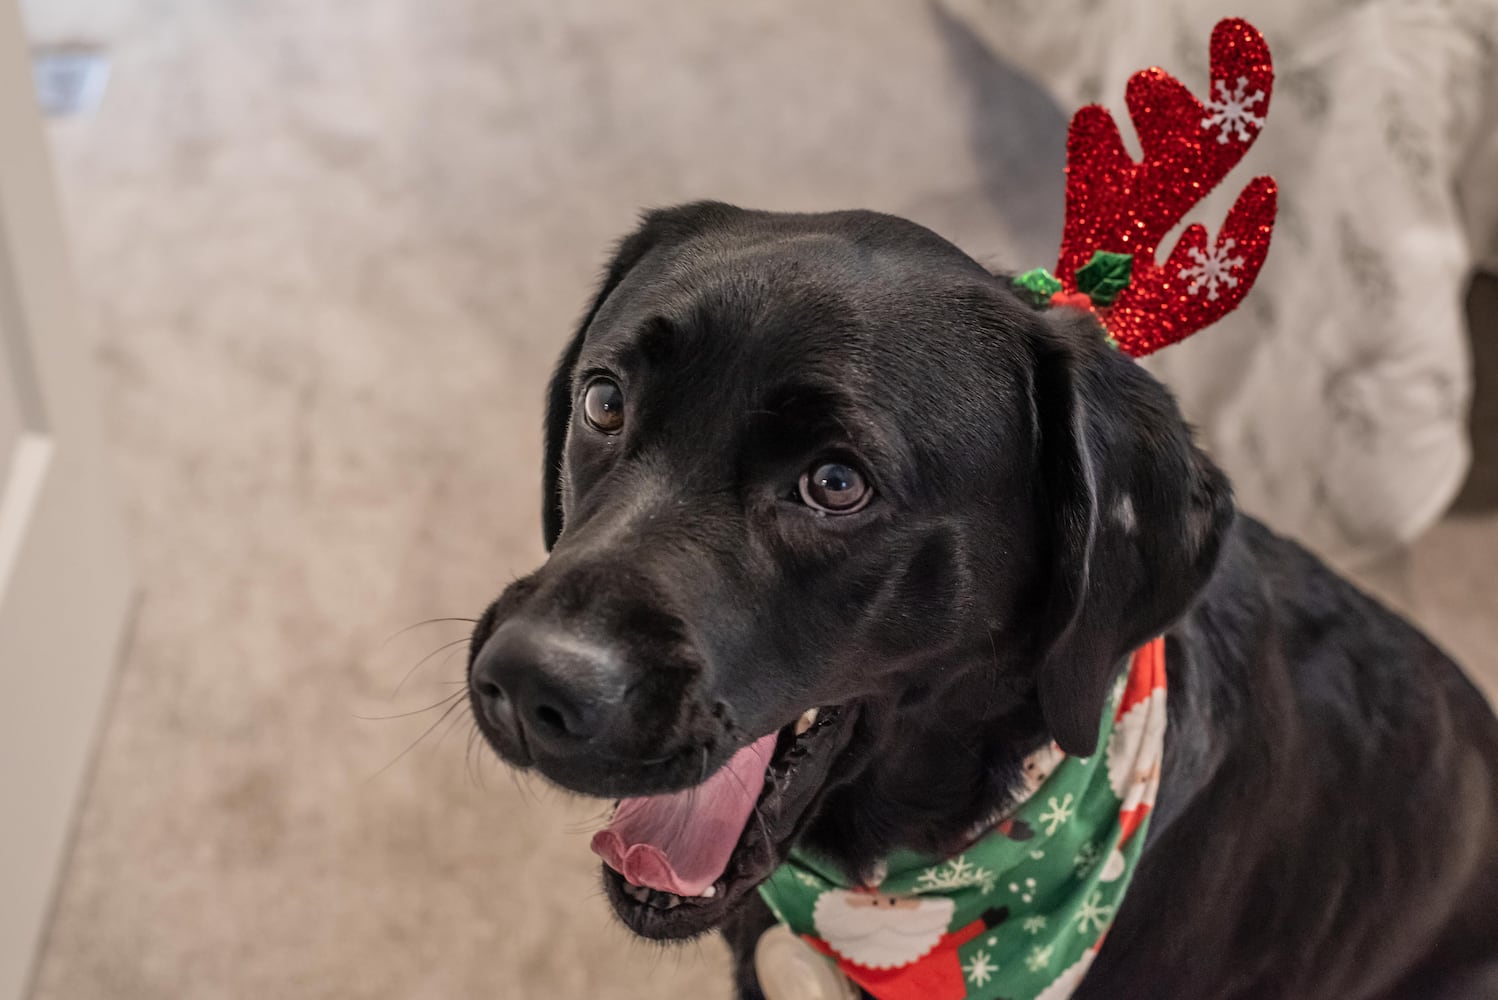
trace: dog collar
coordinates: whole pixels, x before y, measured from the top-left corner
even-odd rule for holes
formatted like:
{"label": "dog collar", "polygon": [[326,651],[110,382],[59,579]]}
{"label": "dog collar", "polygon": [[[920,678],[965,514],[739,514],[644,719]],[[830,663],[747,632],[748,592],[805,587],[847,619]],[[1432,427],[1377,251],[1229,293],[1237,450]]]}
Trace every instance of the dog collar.
{"label": "dog collar", "polygon": [[1163,638],[1156,638],[1134,653],[1127,674],[1114,686],[1100,727],[1099,752],[1087,759],[1065,756],[1052,743],[1026,758],[1026,783],[1015,807],[982,828],[972,843],[956,856],[938,860],[903,851],[887,859],[887,871],[875,886],[850,886],[835,868],[799,849],[758,890],[776,917],[878,1000],[1064,1000],[1081,981],[1113,920],[1138,862],[1159,780],[1166,722],[1166,680]]}

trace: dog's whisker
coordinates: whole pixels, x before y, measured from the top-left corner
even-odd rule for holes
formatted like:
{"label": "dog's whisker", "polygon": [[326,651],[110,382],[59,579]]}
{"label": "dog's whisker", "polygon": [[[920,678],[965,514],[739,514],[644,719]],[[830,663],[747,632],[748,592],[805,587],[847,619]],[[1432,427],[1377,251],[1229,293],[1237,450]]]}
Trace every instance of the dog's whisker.
{"label": "dog's whisker", "polygon": [[522,776],[522,781],[530,790],[535,801],[542,804],[555,800],[548,797],[557,791],[556,786],[544,781],[540,782],[539,789],[536,783],[536,775],[534,771],[525,771]]}
{"label": "dog's whisker", "polygon": [[476,742],[481,734],[476,722],[470,717],[470,729],[465,748],[465,774],[476,787],[483,788],[481,777],[475,772],[474,753]]}
{"label": "dog's whisker", "polygon": [[475,752],[482,736],[475,724],[470,738],[469,749],[465,761],[465,765],[471,778],[474,782],[475,786],[482,790],[487,790],[482,770],[482,756]]}
{"label": "dog's whisker", "polygon": [[518,775],[513,768],[506,768],[505,771],[515,789],[517,794],[529,804],[531,804],[525,792],[521,786]]}
{"label": "dog's whisker", "polygon": [[453,623],[460,622],[475,626],[479,620],[465,617],[438,617],[428,619],[411,624],[392,633],[380,641],[382,645],[388,643],[392,640],[415,629],[429,625],[441,623]]}
{"label": "dog's whisker", "polygon": [[392,693],[391,698],[397,697],[405,684],[416,671],[423,665],[439,654],[454,647],[471,641],[471,636],[465,636],[459,639],[444,644],[426,655],[407,671]]}
{"label": "dog's whisker", "polygon": [[452,721],[437,739],[435,746],[440,747],[453,730],[459,727],[464,719],[464,715],[458,715],[453,717]]}
{"label": "dog's whisker", "polygon": [[434,710],[450,703],[466,694],[466,691],[455,691],[436,702],[423,708],[417,709],[411,711],[379,716],[367,716],[355,713],[353,717],[362,721],[389,721],[419,715]]}
{"label": "dog's whisker", "polygon": [[986,635],[989,640],[993,659],[993,670],[990,674],[989,694],[985,709],[985,715],[991,707],[998,691],[1001,669],[1000,659],[992,629],[985,629]]}
{"label": "dog's whisker", "polygon": [[836,412],[831,414],[833,422],[841,429],[847,440],[857,440],[857,436],[854,435],[846,423]]}
{"label": "dog's whisker", "polygon": [[650,968],[650,974],[653,976],[659,972],[661,960],[666,951],[661,942],[654,942],[657,946],[653,949],[653,956]]}
{"label": "dog's whisker", "polygon": [[537,807],[541,804],[529,779],[529,773],[519,771],[514,768],[506,768],[517,791],[530,807]]}
{"label": "dog's whisker", "polygon": [[[761,833],[768,845],[774,839],[770,836],[769,827],[760,809],[756,798],[752,805],[752,813],[759,825]],[[748,788],[740,777],[730,768],[725,772],[732,776],[746,796],[750,794]]]}
{"label": "dog's whisker", "polygon": [[465,739],[464,758],[464,776],[471,785],[473,783],[472,760],[473,738],[473,732],[471,728]]}
{"label": "dog's whisker", "polygon": [[645,765],[647,766],[663,764],[675,759],[680,755],[679,751],[652,758],[638,758],[633,762],[638,765]]}
{"label": "dog's whisker", "polygon": [[464,703],[453,699],[453,702],[440,717],[395,758],[377,771],[367,780],[373,780],[391,768],[413,750],[445,721],[446,721],[454,709]]}
{"label": "dog's whisker", "polygon": [[495,759],[484,753],[485,744],[481,734],[475,744],[475,763],[474,768],[480,789],[488,790],[485,774],[485,763],[489,762],[491,774],[495,766]]}
{"label": "dog's whisker", "polygon": [[610,810],[606,809],[594,816],[564,825],[564,829],[569,833],[575,835],[595,833],[607,827],[610,820]]}
{"label": "dog's whisker", "polygon": [[[457,649],[451,649],[446,655],[439,664],[438,669],[441,673],[446,671],[454,656],[456,656],[461,651]],[[461,680],[438,682],[444,685],[464,684],[468,683],[466,676]]]}

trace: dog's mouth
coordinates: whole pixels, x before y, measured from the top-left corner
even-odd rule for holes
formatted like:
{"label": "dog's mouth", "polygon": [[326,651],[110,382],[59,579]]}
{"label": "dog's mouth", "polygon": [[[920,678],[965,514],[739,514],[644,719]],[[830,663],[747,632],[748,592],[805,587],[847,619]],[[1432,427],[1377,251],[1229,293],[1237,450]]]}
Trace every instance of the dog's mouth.
{"label": "dog's mouth", "polygon": [[604,859],[605,888],[621,920],[640,936],[661,939],[689,938],[715,928],[743,896],[769,877],[785,858],[804,821],[828,785],[833,766],[849,742],[858,712],[853,705],[806,710],[795,722],[740,749],[725,765],[698,786],[671,794],[621,800],[608,827],[593,836],[592,849]]}

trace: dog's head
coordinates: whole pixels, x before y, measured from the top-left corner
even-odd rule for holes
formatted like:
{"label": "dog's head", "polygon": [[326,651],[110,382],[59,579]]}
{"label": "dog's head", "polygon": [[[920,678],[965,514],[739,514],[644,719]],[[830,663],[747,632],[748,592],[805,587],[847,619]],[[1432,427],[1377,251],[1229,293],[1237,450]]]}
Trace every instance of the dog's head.
{"label": "dog's head", "polygon": [[706,202],[653,213],[621,245],[551,384],[546,413],[543,518],[549,561],[505,590],[476,627],[470,671],[472,706],[484,734],[503,758],[577,792],[626,800],[601,846],[611,900],[631,928],[653,937],[686,937],[711,927],[778,865],[831,790],[879,763],[877,749],[939,709],[952,725],[983,726],[1026,704],[1065,752],[1091,754],[1108,688],[1128,652],[1179,618],[1210,575],[1233,509],[1224,478],[1195,448],[1167,391],[1107,344],[1092,318],[1072,310],[1038,311],[950,243],[903,219],[865,212],[783,216]]}

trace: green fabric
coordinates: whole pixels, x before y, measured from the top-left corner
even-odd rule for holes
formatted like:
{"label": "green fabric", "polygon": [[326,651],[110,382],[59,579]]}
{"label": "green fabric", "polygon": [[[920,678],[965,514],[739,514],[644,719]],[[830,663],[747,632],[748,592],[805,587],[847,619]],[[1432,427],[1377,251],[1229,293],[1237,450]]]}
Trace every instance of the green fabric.
{"label": "green fabric", "polygon": [[1045,306],[1054,294],[1062,290],[1062,284],[1046,268],[1036,268],[1019,275],[1013,279],[1013,284],[1028,292],[1036,306]]}
{"label": "green fabric", "polygon": [[1133,259],[1132,255],[1097,250],[1086,264],[1077,270],[1075,275],[1078,290],[1088,295],[1094,305],[1099,308],[1107,307],[1113,303],[1120,292],[1130,284]]}
{"label": "green fabric", "polygon": [[[1110,782],[1110,737],[1125,682],[1121,678],[1104,713],[1097,753],[1086,759],[1064,757],[1052,749],[1054,770],[1019,807],[956,857],[938,859],[902,852],[888,859],[888,871],[873,894],[865,887],[822,902],[824,895],[850,888],[839,870],[800,849],[759,889],[776,917],[822,952],[836,958],[827,939],[835,921],[852,920],[847,905],[887,897],[930,901],[931,915],[940,916],[945,905],[931,897],[947,897],[953,904],[946,934],[933,950],[894,969],[869,968],[878,962],[851,962],[850,923],[830,936],[845,941],[840,968],[879,1000],[993,1000],[1031,1000],[1070,996],[1109,925],[1129,883],[1145,839],[1142,820],[1123,826],[1123,802]],[[1163,691],[1159,735],[1163,744]]]}

